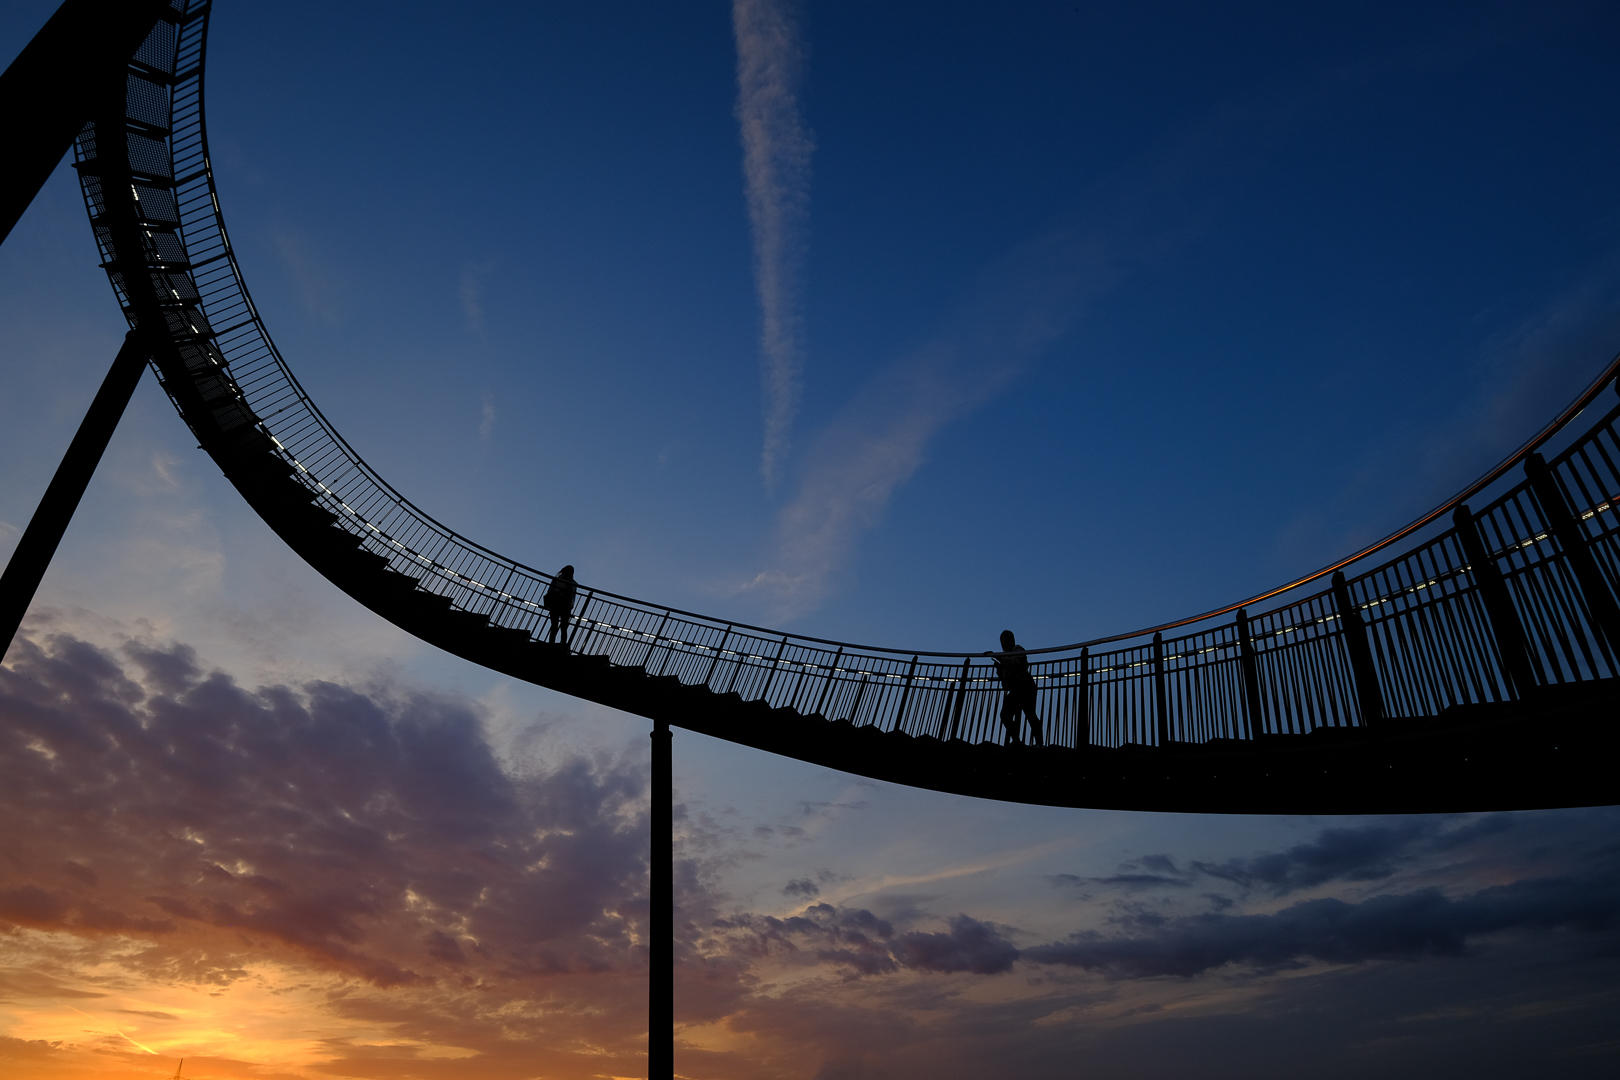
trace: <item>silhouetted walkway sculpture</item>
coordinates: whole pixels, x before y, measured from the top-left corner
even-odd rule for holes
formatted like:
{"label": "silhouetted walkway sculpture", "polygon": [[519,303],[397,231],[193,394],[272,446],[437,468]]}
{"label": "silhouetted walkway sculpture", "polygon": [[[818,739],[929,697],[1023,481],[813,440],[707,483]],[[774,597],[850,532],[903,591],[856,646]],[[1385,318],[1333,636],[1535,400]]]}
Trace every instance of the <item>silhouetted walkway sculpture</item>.
{"label": "silhouetted walkway sculpture", "polygon": [[[1011,646],[998,656],[873,647],[798,635],[639,601],[536,570],[471,541],[417,508],[372,469],[317,410],[268,335],[225,234],[203,120],[203,71],[210,0],[172,0],[159,25],[109,83],[114,95],[77,138],[75,158],[102,263],[168,394],[204,449],[258,514],[312,567],[382,617],[433,645],[511,676],[671,725],[861,775],[968,795],[1065,806],[1251,813],[1371,813],[1528,808],[1620,802],[1620,781],[1601,737],[1620,704],[1620,405],[1600,394],[1620,369],[1617,362],[1503,463],[1408,527],[1315,573],[1240,602],[1128,633],[1026,653]],[[1043,754],[1009,753],[1026,717]]]}
{"label": "silhouetted walkway sculpture", "polygon": [[568,629],[577,593],[577,585],[574,579],[574,568],[571,564],[563,566],[543,595],[542,604],[549,618],[547,643],[556,643],[560,639],[565,648],[568,644]]}
{"label": "silhouetted walkway sculpture", "polygon": [[1009,743],[1022,744],[1020,716],[1028,718],[1034,743],[1038,746],[1045,746],[1041,721],[1036,711],[1037,687],[1029,668],[1027,651],[1017,644],[1014,633],[1005,629],[1000,636],[1002,650],[999,654],[988,651],[984,654],[992,656],[1005,694],[1000,713],[1000,720],[1006,732]]}

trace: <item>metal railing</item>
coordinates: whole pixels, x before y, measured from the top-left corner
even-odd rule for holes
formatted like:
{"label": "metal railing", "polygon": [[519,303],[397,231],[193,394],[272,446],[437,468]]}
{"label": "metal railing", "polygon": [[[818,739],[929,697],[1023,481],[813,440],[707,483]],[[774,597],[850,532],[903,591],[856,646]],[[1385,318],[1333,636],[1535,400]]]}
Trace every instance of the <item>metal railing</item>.
{"label": "metal railing", "polygon": [[[1451,705],[1519,698],[1537,686],[1614,677],[1620,641],[1620,476],[1615,407],[1539,471],[1533,451],[1569,425],[1616,372],[1613,363],[1587,392],[1519,452],[1448,502],[1376,546],[1256,599],[1142,631],[1030,654],[1047,742],[1065,746],[1169,745],[1263,738],[1433,715]],[[149,275],[189,369],[211,379],[208,405],[220,427],[251,425],[263,433],[312,496],[360,545],[456,608],[544,639],[548,625],[542,597],[552,577],[476,544],[432,519],[393,489],[356,454],[309,400],[266,332],[231,250],[209,162],[202,86],[209,0],[174,0],[178,27],[159,26],[129,76],[130,159],[140,176],[132,190],[147,228]],[[709,617],[583,588],[569,628],[570,649],[630,669],[812,716],[921,737],[1000,743],[1003,694],[993,664],[981,654],[916,652],[821,640]],[[1524,462],[1532,473],[1474,514],[1462,504]],[[1395,545],[1447,512],[1455,514],[1452,528],[1397,554]],[[94,225],[105,197],[95,176],[85,174],[86,197]],[[1296,597],[1251,615],[1247,607],[1286,594]],[[80,162],[95,158],[93,131],[79,146]],[[132,307],[117,274],[113,283],[127,312]],[[1347,578],[1342,569],[1387,560]]]}

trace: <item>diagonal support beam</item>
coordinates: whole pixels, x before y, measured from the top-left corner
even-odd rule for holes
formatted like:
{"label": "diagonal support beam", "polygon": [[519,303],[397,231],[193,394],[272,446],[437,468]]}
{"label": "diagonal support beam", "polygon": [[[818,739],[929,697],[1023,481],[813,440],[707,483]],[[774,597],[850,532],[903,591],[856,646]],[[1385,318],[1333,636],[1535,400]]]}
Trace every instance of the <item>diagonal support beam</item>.
{"label": "diagonal support beam", "polygon": [[0,659],[10,644],[144,370],[150,354],[139,341],[137,331],[130,331],[0,578]]}

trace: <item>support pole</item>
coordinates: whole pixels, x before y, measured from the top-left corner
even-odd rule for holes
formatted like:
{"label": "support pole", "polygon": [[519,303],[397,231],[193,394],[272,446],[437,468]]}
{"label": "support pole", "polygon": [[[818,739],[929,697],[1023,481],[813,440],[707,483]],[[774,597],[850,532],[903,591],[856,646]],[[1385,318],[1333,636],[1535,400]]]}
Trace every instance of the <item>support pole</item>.
{"label": "support pole", "polygon": [[1152,643],[1152,672],[1154,681],[1156,725],[1157,729],[1157,745],[1161,747],[1168,746],[1171,740],[1170,721],[1164,670],[1164,650],[1162,633],[1156,631]]}
{"label": "support pole", "polygon": [[1244,691],[1245,711],[1247,722],[1247,738],[1253,740],[1264,732],[1264,722],[1256,656],[1246,609],[1240,608],[1237,613],[1235,628],[1240,650],[1240,669]]}
{"label": "support pole", "polygon": [[649,989],[648,1080],[670,1080],[673,1076],[673,926],[674,922],[673,879],[674,840],[673,829],[672,734],[667,723],[658,720],[652,733],[651,775],[649,927]]}
{"label": "support pole", "polygon": [[1515,699],[1524,700],[1537,685],[1530,649],[1510,594],[1494,557],[1488,550],[1478,523],[1466,504],[1459,504],[1454,513],[1453,520],[1456,533],[1471,567],[1472,575],[1490,625],[1503,672],[1507,678],[1511,694]]}
{"label": "support pole", "polygon": [[1082,648],[1079,660],[1079,676],[1076,736],[1076,749],[1088,749],[1091,744],[1090,685],[1089,654],[1088,648]]}
{"label": "support pole", "polygon": [[1385,708],[1368,639],[1368,631],[1359,609],[1354,604],[1349,595],[1347,583],[1342,571],[1335,571],[1331,583],[1331,590],[1348,654],[1356,693],[1361,726],[1373,727],[1384,719]]}
{"label": "support pole", "polygon": [[0,578],[0,659],[5,654],[145,368],[150,353],[137,342],[137,331],[130,331]]}
{"label": "support pole", "polygon": [[1601,568],[1589,549],[1589,541],[1580,520],[1570,508],[1555,477],[1538,452],[1526,456],[1524,468],[1549,530],[1555,535],[1580,587],[1588,614],[1608,642],[1612,653],[1620,653],[1620,609]]}

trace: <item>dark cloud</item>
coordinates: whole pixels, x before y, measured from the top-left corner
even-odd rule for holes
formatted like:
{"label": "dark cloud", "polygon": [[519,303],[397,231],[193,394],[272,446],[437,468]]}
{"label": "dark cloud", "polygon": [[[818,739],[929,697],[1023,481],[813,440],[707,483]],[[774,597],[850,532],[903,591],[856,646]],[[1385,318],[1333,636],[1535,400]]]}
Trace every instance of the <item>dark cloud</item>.
{"label": "dark cloud", "polygon": [[1228,882],[1245,890],[1262,891],[1278,897],[1335,882],[1380,882],[1395,876],[1402,868],[1438,854],[1456,851],[1511,830],[1513,817],[1499,814],[1464,822],[1445,817],[1408,818],[1389,823],[1323,829],[1313,840],[1280,851],[1216,862],[1193,860],[1184,868],[1168,855],[1154,854],[1120,864],[1118,873],[1105,876],[1051,875],[1046,879],[1057,887],[1106,886],[1132,891],[1163,888],[1187,888],[1203,877]]}
{"label": "dark cloud", "polygon": [[383,986],[431,981],[478,958],[487,977],[507,978],[571,970],[640,969],[634,904],[646,887],[645,783],[641,763],[573,758],[542,775],[514,778],[499,767],[473,712],[463,704],[416,694],[367,693],[325,682],[247,690],[222,673],[203,671],[190,648],[130,645],[122,659],[65,635],[39,645],[19,638],[0,674],[0,807],[8,823],[0,882],[0,920],[9,925],[90,935],[114,933],[155,939],[227,931],[201,952],[241,955],[284,949]]}
{"label": "dark cloud", "polygon": [[[401,1035],[397,1045],[331,1042],[322,1073],[375,1077],[637,1075],[645,1034],[646,830],[644,760],[572,757],[520,777],[500,768],[468,704],[385,686],[364,689],[327,683],[245,689],[180,646],[109,652],[63,636],[15,646],[0,676],[0,811],[13,826],[0,835],[0,934],[21,927],[62,934],[137,980],[223,991],[268,959],[317,987],[331,1018]],[[926,1075],[949,1080],[1007,1072],[1055,1078],[1116,1040],[1115,1071],[1129,1072],[1142,1047],[1098,1027],[1128,1016],[1127,1030],[1172,1031],[1191,1023],[1186,1008],[1159,1007],[1164,988],[1213,993],[1230,980],[1162,983],[1224,968],[1252,975],[1320,960],[1337,972],[1376,972],[1371,960],[1449,959],[1396,967],[1424,972],[1538,944],[1592,957],[1615,948],[1620,889],[1613,813],[1415,820],[1331,828],[1283,851],[1220,861],[1143,855],[1104,877],[1053,876],[1054,885],[1167,891],[1166,898],[1125,897],[1100,910],[1110,921],[1047,945],[1019,948],[1027,933],[966,914],[937,919],[938,897],[884,895],[874,911],[817,901],[786,917],[732,912],[721,886],[749,831],[679,811],[677,1021],[731,1034],[680,1050],[681,1072],[724,1080],[783,1080],[804,1075]],[[66,963],[0,971],[6,1000],[61,1000],[174,1028],[162,1001],[108,1000]],[[787,881],[785,893],[813,902],[844,876],[822,868]],[[1271,911],[1277,896],[1336,883],[1355,885]],[[33,1048],[0,1040],[0,1061],[32,1069]],[[427,1060],[415,1046],[467,1047],[454,1064]],[[995,996],[972,992],[983,977],[999,978]],[[1595,1014],[1580,992],[1567,1015]],[[1224,1050],[1240,1058],[1259,1036]],[[109,1035],[106,1054],[130,1050]],[[1591,974],[1600,988],[1614,965]]]}
{"label": "dark cloud", "polygon": [[[1244,888],[1265,889],[1278,896],[1335,881],[1379,881],[1390,877],[1425,847],[1432,847],[1443,834],[1441,823],[1433,819],[1413,819],[1390,825],[1372,825],[1354,828],[1330,828],[1322,831],[1314,841],[1294,846],[1283,852],[1220,863],[1194,862],[1192,866],[1199,873],[1229,881]],[[1472,832],[1465,838],[1447,837],[1445,841],[1451,847],[1472,838]]]}
{"label": "dark cloud", "polygon": [[807,907],[802,914],[786,918],[743,914],[715,920],[714,930],[744,933],[731,937],[731,946],[757,956],[800,952],[822,963],[837,965],[850,976],[884,975],[904,970],[938,973],[1000,974],[1010,970],[1019,953],[1005,935],[1005,929],[961,914],[949,920],[946,932],[914,931],[898,932],[893,923],[863,909],[849,909],[823,903]]}
{"label": "dark cloud", "polygon": [[894,955],[902,966],[918,970],[949,973],[965,971],[982,975],[998,974],[1008,971],[1018,958],[1018,951],[995,925],[980,922],[965,915],[960,915],[950,920],[948,933],[911,932],[898,938],[894,946]]}
{"label": "dark cloud", "polygon": [[798,897],[812,899],[820,894],[820,888],[816,883],[807,878],[802,878],[789,881],[781,890],[784,895],[792,897]]}
{"label": "dark cloud", "polygon": [[1562,930],[1597,932],[1620,928],[1620,856],[1612,847],[1593,852],[1589,871],[1569,876],[1532,879],[1484,889],[1453,899],[1437,888],[1374,897],[1356,904],[1330,898],[1299,902],[1273,914],[1208,913],[1171,919],[1161,916],[1137,919],[1137,935],[1107,936],[1095,930],[1074,934],[1068,941],[1023,950],[1024,960],[1095,970],[1114,978],[1190,976],[1227,965],[1244,965],[1263,970],[1294,966],[1310,960],[1349,965],[1377,959],[1408,959],[1461,955],[1470,940],[1495,933]]}

